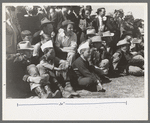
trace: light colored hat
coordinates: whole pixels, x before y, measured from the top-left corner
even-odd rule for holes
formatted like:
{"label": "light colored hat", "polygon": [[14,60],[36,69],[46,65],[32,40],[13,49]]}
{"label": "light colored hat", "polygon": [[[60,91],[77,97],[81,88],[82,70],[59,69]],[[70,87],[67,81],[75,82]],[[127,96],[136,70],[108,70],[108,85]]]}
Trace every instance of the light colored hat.
{"label": "light colored hat", "polygon": [[96,42],[102,42],[102,40],[101,36],[95,36],[91,38],[91,39],[93,43]]}
{"label": "light colored hat", "polygon": [[43,44],[42,43],[41,50],[43,51],[43,53],[46,48],[53,48],[53,44],[51,40],[48,41]]}
{"label": "light colored hat", "polygon": [[69,24],[73,24],[75,23],[69,20],[66,20],[62,22],[62,25],[63,27]]}
{"label": "light colored hat", "polygon": [[126,44],[131,44],[125,39],[121,40],[117,43],[117,46],[125,45]]}
{"label": "light colored hat", "polygon": [[135,38],[131,41],[133,44],[140,43],[141,43],[142,39],[140,39]]}
{"label": "light colored hat", "polygon": [[34,49],[30,42],[31,41],[23,41],[19,42],[17,46],[17,50],[33,50]]}
{"label": "light colored hat", "polygon": [[82,49],[90,48],[89,43],[88,41],[80,45],[78,49],[78,53],[80,54]]}
{"label": "light colored hat", "polygon": [[144,34],[144,29],[143,28],[139,28],[140,32],[143,37]]}
{"label": "light colored hat", "polygon": [[102,37],[110,37],[114,36],[114,33],[109,32],[111,31],[107,31],[102,33]]}
{"label": "light colored hat", "polygon": [[95,36],[96,34],[96,33],[95,29],[87,29],[86,34],[87,36],[91,35]]}

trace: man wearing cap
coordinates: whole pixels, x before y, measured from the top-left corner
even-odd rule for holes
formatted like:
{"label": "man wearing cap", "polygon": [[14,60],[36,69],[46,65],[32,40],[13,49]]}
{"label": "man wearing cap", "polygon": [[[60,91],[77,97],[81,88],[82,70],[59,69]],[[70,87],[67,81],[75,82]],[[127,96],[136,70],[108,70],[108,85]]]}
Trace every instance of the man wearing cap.
{"label": "man wearing cap", "polygon": [[76,73],[79,87],[82,89],[84,89],[92,91],[104,91],[102,92],[106,91],[102,88],[101,81],[98,75],[103,74],[103,70],[102,72],[100,69],[97,71],[97,75],[95,72],[96,72],[95,69],[97,69],[93,66],[89,65],[88,59],[89,59],[91,54],[90,51],[89,43],[88,41],[84,43],[83,43],[79,46],[78,51],[80,55],[80,57],[73,62],[72,67],[73,69]]}
{"label": "man wearing cap", "polygon": [[31,45],[30,41],[22,41],[18,43],[17,48],[17,52],[19,52],[15,54],[11,54],[7,55],[6,60],[6,66],[7,78],[6,76],[7,82],[6,97],[10,97],[15,98],[21,97],[23,98],[31,96],[31,93],[29,84],[22,81],[22,77],[24,76],[26,69],[26,67],[32,62],[30,61],[32,56],[33,48]]}
{"label": "man wearing cap", "polygon": [[34,45],[39,42],[42,40],[40,39],[43,39],[48,40],[52,38],[52,34],[54,30],[53,24],[54,22],[53,21],[49,21],[45,16],[41,21],[41,28],[40,26],[41,30],[37,32],[33,35],[33,38],[32,45]]}
{"label": "man wearing cap", "polygon": [[58,56],[58,57],[63,59],[67,59],[67,60],[69,63],[71,65],[75,58],[75,54],[77,45],[77,37],[75,33],[73,31],[73,27],[74,23],[69,20],[67,20],[65,21],[62,22],[62,27],[63,28],[59,29],[59,31],[56,38],[55,45],[56,56]]}
{"label": "man wearing cap", "polygon": [[115,70],[116,70],[120,73],[124,73],[126,70],[126,74],[130,74],[139,76],[140,75],[144,75],[144,60],[142,56],[138,55],[132,55],[129,51],[130,43],[125,39],[121,40],[117,43],[118,48],[119,46],[119,50],[117,50],[114,54],[112,58],[112,62],[114,69]]}

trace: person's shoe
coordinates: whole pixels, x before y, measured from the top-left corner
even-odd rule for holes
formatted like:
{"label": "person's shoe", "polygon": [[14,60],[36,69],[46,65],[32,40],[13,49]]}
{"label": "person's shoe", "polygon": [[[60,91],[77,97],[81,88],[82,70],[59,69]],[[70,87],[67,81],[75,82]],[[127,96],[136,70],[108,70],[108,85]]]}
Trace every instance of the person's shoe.
{"label": "person's shoe", "polygon": [[65,86],[64,90],[70,92],[74,92],[74,91],[70,83],[71,82],[66,82],[66,86]]}
{"label": "person's shoe", "polygon": [[104,76],[103,76],[99,78],[103,79],[102,80],[101,84],[102,83],[108,83],[112,81],[108,78],[110,77]]}
{"label": "person's shoe", "polygon": [[70,83],[71,82],[66,82],[66,86],[65,86],[64,90],[69,92],[70,94],[70,98],[76,97],[80,97],[80,95],[76,92],[74,90]]}
{"label": "person's shoe", "polygon": [[53,98],[52,93],[48,93],[47,98],[52,98],[52,96]]}
{"label": "person's shoe", "polygon": [[101,84],[98,84],[97,87],[97,92],[105,92],[107,90],[103,89],[103,88]]}
{"label": "person's shoe", "polygon": [[70,92],[64,90],[62,93],[62,96],[65,98],[73,98]]}
{"label": "person's shoe", "polygon": [[99,92],[105,92],[107,90],[103,89],[101,90],[97,91]]}
{"label": "person's shoe", "polygon": [[55,98],[61,98],[62,96],[62,92],[61,94],[60,90],[56,90],[55,93],[53,93],[52,97]]}

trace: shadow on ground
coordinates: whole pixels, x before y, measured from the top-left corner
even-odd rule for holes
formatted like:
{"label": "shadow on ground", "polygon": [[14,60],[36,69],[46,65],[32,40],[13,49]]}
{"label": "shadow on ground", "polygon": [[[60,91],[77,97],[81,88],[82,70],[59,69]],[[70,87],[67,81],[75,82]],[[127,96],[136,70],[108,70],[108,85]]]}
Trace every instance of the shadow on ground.
{"label": "shadow on ground", "polygon": [[[82,90],[76,91],[82,96],[79,98],[140,98],[144,97],[144,77],[126,76],[119,76],[121,77],[114,78],[110,78],[110,82],[109,80],[105,80],[103,83],[103,88],[106,89],[106,92],[92,92],[84,90]],[[36,98],[37,100],[37,97],[31,94],[27,93],[20,92],[22,91],[16,88],[19,88],[12,85],[8,87],[7,88],[9,93],[7,95],[8,98],[29,98],[29,95],[31,96],[30,98]]]}

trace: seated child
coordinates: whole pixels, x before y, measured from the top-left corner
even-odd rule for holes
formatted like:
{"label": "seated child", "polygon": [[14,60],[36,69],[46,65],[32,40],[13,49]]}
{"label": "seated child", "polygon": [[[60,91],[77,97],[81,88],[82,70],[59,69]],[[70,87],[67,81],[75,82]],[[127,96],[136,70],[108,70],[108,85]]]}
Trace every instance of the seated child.
{"label": "seated child", "polygon": [[29,41],[32,45],[32,35],[30,31],[29,30],[25,30],[21,32],[21,37],[23,41]]}
{"label": "seated child", "polygon": [[[60,97],[61,97],[61,92],[57,90],[56,91],[53,95],[52,92],[50,88],[51,83],[49,82],[56,81],[56,77],[54,72],[57,71],[61,71],[65,69],[56,67],[54,66],[58,66],[60,64],[67,64],[67,62],[63,60],[61,60],[55,57],[55,53],[53,47],[53,45],[51,41],[49,41],[45,43],[41,46],[41,48],[44,53],[43,57],[41,59],[40,63],[36,66],[33,64],[29,65],[27,68],[28,73],[30,76],[25,79],[28,82],[30,82],[31,91],[32,90],[41,98],[48,98],[55,97],[53,98]],[[40,78],[39,81],[36,81],[36,78]]]}
{"label": "seated child", "polygon": [[72,67],[76,73],[78,78],[78,85],[83,89],[89,90],[92,91],[100,91],[104,92],[105,91],[102,87],[100,77],[99,79],[99,75],[100,75],[104,74],[102,70],[98,69],[97,69],[93,66],[89,65],[89,64],[88,60],[91,54],[90,51],[89,43],[88,41],[84,43],[79,46],[78,51],[80,55],[80,57],[75,60],[72,65]]}

